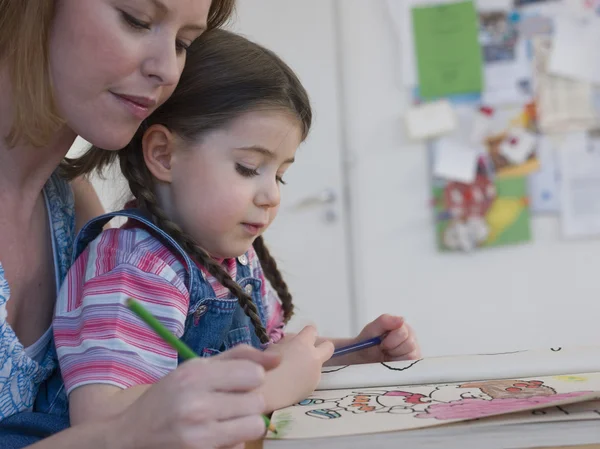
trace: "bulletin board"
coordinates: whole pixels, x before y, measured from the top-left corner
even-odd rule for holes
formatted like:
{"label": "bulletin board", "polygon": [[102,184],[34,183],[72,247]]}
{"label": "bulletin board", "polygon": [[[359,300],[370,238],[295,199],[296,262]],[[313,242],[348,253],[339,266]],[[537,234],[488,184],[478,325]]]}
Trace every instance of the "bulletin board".
{"label": "bulletin board", "polygon": [[[580,25],[597,19],[597,10],[585,2],[551,1],[516,7],[512,1],[484,1],[476,3],[477,18],[483,9],[500,23],[509,21],[521,31],[522,21],[529,20],[530,32],[540,37],[510,51],[490,43],[489,58],[496,59],[498,77],[482,75],[481,91],[420,99],[414,52],[404,44],[412,28],[396,8],[459,2],[389,0],[370,7],[353,0],[343,3],[341,19],[344,54],[343,73],[349,147],[356,161],[352,173],[352,193],[357,232],[358,315],[364,322],[386,311],[404,315],[413,324],[426,355],[503,351],[558,345],[597,344],[600,340],[596,322],[600,311],[600,282],[596,278],[600,264],[600,240],[596,224],[598,171],[595,157],[597,145],[597,83],[577,78],[590,73],[533,76],[548,63],[548,39],[556,42],[555,17],[569,17]],[[464,164],[436,166],[435,154],[443,144],[445,155],[459,155]],[[451,230],[444,245],[444,231],[452,226],[450,212],[464,228]],[[464,199],[448,191],[443,202],[446,183],[453,182]],[[560,107],[540,109],[530,107],[538,99]],[[460,218],[467,206],[471,207],[474,218]],[[536,145],[520,147],[517,143],[533,138]],[[455,179],[432,176],[437,170]],[[515,64],[503,63],[511,53]],[[484,73],[486,53],[482,50],[482,69]],[[492,141],[472,143],[482,136]],[[478,24],[475,38],[482,39]],[[499,9],[505,19],[492,14]],[[437,127],[417,126],[434,122]],[[485,88],[492,81],[495,89]]]}

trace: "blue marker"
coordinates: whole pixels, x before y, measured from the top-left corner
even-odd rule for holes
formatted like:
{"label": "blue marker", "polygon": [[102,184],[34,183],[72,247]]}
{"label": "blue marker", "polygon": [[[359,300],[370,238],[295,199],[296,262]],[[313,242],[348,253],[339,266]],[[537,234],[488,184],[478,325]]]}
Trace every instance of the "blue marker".
{"label": "blue marker", "polygon": [[334,357],[342,355],[356,351],[368,348],[379,345],[383,340],[384,336],[380,336],[354,344],[340,348],[334,351],[332,357]]}

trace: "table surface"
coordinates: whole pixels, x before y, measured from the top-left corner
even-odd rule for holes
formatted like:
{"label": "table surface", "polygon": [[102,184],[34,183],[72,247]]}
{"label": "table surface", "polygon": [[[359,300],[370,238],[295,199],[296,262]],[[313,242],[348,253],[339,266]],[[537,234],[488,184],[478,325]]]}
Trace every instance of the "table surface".
{"label": "table surface", "polygon": [[[552,447],[536,448],[539,449],[600,449],[600,444],[593,444],[591,445],[569,446]],[[254,442],[246,443],[245,448],[248,449],[262,449],[262,441],[258,441]]]}

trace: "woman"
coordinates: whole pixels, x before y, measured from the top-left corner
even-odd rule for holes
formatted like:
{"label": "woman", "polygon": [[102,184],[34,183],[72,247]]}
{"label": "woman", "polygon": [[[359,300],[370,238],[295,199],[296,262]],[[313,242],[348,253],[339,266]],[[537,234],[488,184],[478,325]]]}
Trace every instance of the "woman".
{"label": "woman", "polygon": [[[58,289],[70,262],[75,226],[102,212],[99,201],[90,185],[83,181],[68,185],[55,171],[77,135],[103,148],[116,150],[126,146],[143,119],[165,101],[175,88],[185,62],[186,47],[206,29],[222,25],[232,12],[233,0],[0,0],[0,90],[5,97],[0,104],[0,339],[0,445],[4,448],[25,446],[64,427],[64,421],[51,415],[58,392],[45,388],[40,408],[46,413],[32,412],[38,388],[50,377],[56,365],[49,326]],[[249,348],[240,348],[218,358],[188,362],[153,387],[120,416],[110,421],[73,427],[35,444],[35,448],[140,448],[165,447],[174,448],[230,446],[260,436],[265,428],[260,416],[265,400],[252,391],[263,384],[264,370],[277,365],[277,360]]]}

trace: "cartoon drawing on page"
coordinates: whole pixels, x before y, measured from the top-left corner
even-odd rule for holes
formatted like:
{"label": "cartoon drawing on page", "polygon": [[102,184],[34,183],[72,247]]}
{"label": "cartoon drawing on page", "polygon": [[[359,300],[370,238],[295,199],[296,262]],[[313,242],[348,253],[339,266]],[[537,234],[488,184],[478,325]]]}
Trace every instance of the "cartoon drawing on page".
{"label": "cartoon drawing on page", "polygon": [[341,419],[344,415],[373,414],[393,414],[410,415],[417,419],[453,420],[462,419],[475,419],[498,414],[525,409],[529,407],[555,403],[560,400],[568,399],[587,394],[592,391],[582,391],[566,393],[560,393],[538,380],[495,380],[458,384],[432,385],[409,387],[396,387],[381,389],[367,389],[337,398],[326,399],[312,397],[300,402],[296,406],[324,406],[306,411],[307,416],[324,420]]}
{"label": "cartoon drawing on page", "polygon": [[[398,389],[368,389],[363,392],[357,391],[343,397],[330,399],[309,398],[297,404],[299,406],[309,406],[325,404],[324,408],[313,409],[306,412],[307,416],[324,419],[337,419],[342,417],[343,412],[354,414],[377,413],[404,414],[413,414],[419,411],[424,411],[431,404],[431,398],[427,396],[431,391],[431,387],[414,387],[409,391]],[[417,392],[422,389],[423,393]]]}

